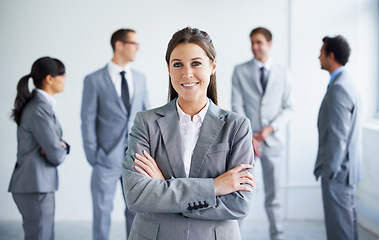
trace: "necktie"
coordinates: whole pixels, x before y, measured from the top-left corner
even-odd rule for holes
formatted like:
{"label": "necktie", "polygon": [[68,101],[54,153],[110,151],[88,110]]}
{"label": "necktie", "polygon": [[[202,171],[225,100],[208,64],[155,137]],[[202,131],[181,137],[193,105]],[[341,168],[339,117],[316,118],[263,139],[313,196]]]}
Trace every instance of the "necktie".
{"label": "necktie", "polygon": [[125,71],[121,71],[120,73],[121,77],[121,97],[124,103],[126,109],[129,114],[130,111],[129,92],[127,81],[125,75],[126,72]]}
{"label": "necktie", "polygon": [[264,75],[264,67],[261,67],[260,70],[260,80],[262,87],[263,92],[265,92],[266,87],[267,83],[266,79]]}

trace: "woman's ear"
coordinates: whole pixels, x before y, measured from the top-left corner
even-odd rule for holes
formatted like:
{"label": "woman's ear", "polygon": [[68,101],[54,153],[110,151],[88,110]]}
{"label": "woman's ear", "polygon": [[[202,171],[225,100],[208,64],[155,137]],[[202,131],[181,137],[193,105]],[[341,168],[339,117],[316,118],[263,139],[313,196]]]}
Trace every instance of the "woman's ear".
{"label": "woman's ear", "polygon": [[49,76],[48,74],[44,80],[44,84],[47,85],[51,85],[52,81],[53,81],[53,77],[49,74]]}
{"label": "woman's ear", "polygon": [[168,72],[170,75],[170,68],[168,63],[167,64]]}
{"label": "woman's ear", "polygon": [[214,74],[216,70],[217,61],[215,58],[212,63],[212,74]]}

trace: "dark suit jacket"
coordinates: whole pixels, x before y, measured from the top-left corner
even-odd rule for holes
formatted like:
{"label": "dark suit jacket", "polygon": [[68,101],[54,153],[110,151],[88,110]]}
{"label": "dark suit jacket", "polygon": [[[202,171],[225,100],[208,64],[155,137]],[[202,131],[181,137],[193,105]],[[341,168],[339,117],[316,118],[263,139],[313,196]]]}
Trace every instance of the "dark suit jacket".
{"label": "dark suit jacket", "polygon": [[[25,107],[22,113],[20,124],[17,128],[17,134],[18,146],[16,166],[12,175],[10,184],[9,191],[15,193],[26,193],[53,192],[58,189],[58,177],[57,166],[63,162],[66,156],[67,150],[61,147],[62,135],[62,131],[59,123],[51,106],[42,94],[33,90],[33,97]],[[41,154],[40,149],[44,149],[45,154]]]}
{"label": "dark suit jacket", "polygon": [[[201,128],[199,137],[193,153],[189,175],[187,179],[181,153],[181,140],[179,126],[179,120],[176,108],[176,99],[162,107],[137,114],[129,139],[129,146],[123,168],[124,191],[129,208],[137,212],[130,237],[134,239],[241,239],[236,219],[242,218],[247,215],[252,194],[244,191],[232,193],[224,196],[216,197],[213,179],[241,163],[253,163],[252,135],[249,120],[245,117],[222,109],[211,103]],[[135,165],[133,161],[135,153],[142,154],[142,150],[149,152],[156,161],[166,180],[149,179],[133,170]]]}

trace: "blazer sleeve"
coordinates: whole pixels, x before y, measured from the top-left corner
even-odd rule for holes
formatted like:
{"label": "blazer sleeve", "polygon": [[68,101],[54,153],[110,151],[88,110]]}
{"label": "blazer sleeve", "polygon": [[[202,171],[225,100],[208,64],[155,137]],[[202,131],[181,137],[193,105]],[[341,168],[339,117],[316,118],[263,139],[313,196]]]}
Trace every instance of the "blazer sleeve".
{"label": "blazer sleeve", "polygon": [[33,113],[33,114],[29,121],[30,129],[33,135],[38,143],[45,153],[46,159],[51,165],[56,166],[60,165],[65,159],[66,155],[66,149],[61,146],[61,142],[60,129],[58,132],[57,129],[54,113],[52,111],[50,106],[46,104],[39,104]]}
{"label": "blazer sleeve", "polygon": [[[149,152],[150,148],[149,139],[146,127],[140,113],[138,113],[135,118],[135,122],[129,137],[129,146],[123,166],[123,174],[124,190],[127,203],[129,208],[135,211],[140,212],[180,213],[188,217],[194,218],[214,220],[234,219],[244,217],[248,211],[248,203],[251,198],[251,194],[247,192],[237,192],[221,197],[216,197],[213,178],[183,178],[171,179],[164,181],[156,179],[149,179],[135,171],[132,153],[141,152],[145,149]],[[249,124],[247,119],[238,132],[233,145],[231,156],[227,163],[228,170],[241,162],[250,163],[253,161],[253,152],[251,142],[251,133]],[[189,210],[189,203],[201,203],[202,207],[195,210]]]}
{"label": "blazer sleeve", "polygon": [[84,81],[83,93],[82,97],[81,116],[82,123],[81,125],[83,145],[88,162],[92,165],[95,163],[96,158],[96,154],[98,147],[96,131],[96,122],[98,103],[97,104],[98,99],[96,87],[94,81],[88,75]]}
{"label": "blazer sleeve", "polygon": [[[240,219],[246,217],[249,211],[249,208],[253,195],[252,193],[245,191],[237,191],[239,192],[234,192],[227,195],[216,197],[216,205],[209,208],[182,212],[182,214],[188,217],[209,220],[225,220]],[[254,158],[253,148],[251,142],[252,137],[250,121],[246,118],[245,118],[235,136],[230,154],[226,161],[227,169],[229,170],[242,163],[253,164]],[[252,168],[248,171],[252,173]]]}
{"label": "blazer sleeve", "polygon": [[282,106],[276,117],[271,121],[271,124],[274,130],[276,131],[280,129],[287,124],[292,117],[293,113],[293,105],[292,86],[292,82],[290,74],[288,68],[287,70],[286,68],[284,76],[285,76],[284,82],[285,81],[283,93],[282,98]]}
{"label": "blazer sleeve", "polygon": [[232,94],[231,98],[232,110],[233,111],[242,115],[246,116],[244,108],[243,93],[242,95],[243,91],[241,84],[241,81],[238,67],[235,67],[232,78]]}
{"label": "blazer sleeve", "polygon": [[331,93],[328,97],[327,107],[328,111],[328,118],[324,123],[327,127],[328,134],[325,146],[325,160],[323,165],[322,176],[325,179],[330,179],[334,178],[339,169],[343,160],[346,155],[350,134],[350,122],[352,118],[353,111],[356,111],[354,104],[351,98],[343,87],[339,85],[334,85]]}

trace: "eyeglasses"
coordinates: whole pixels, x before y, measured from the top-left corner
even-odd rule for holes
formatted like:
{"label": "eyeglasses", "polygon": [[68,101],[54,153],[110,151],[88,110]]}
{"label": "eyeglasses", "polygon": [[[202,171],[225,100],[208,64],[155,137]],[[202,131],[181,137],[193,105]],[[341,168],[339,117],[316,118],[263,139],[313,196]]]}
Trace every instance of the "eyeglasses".
{"label": "eyeglasses", "polygon": [[127,41],[122,41],[121,39],[121,43],[122,42],[125,44],[131,44],[137,46],[135,47],[139,47],[139,43],[135,42]]}

